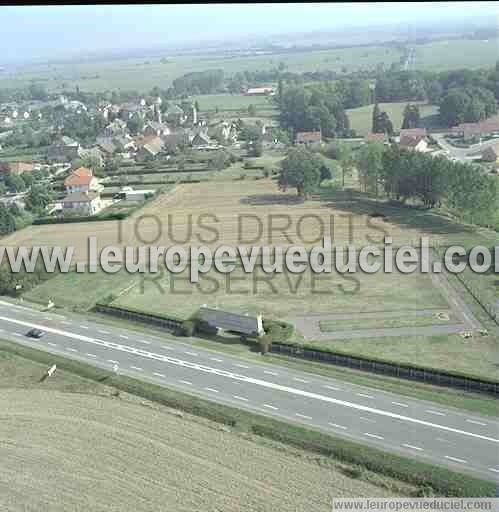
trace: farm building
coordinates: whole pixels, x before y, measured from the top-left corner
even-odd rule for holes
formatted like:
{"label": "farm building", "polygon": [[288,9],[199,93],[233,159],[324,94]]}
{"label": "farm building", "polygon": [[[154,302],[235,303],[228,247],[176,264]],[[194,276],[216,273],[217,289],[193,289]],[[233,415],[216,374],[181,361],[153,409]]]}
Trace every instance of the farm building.
{"label": "farm building", "polygon": [[127,186],[123,187],[117,195],[119,198],[131,201],[142,201],[150,197],[154,196],[155,192],[155,189],[149,189],[135,190],[131,187]]}
{"label": "farm building", "polygon": [[263,86],[265,87],[260,87],[248,88],[246,92],[245,93],[246,96],[266,96],[275,94],[275,88],[271,86]]}
{"label": "farm building", "polygon": [[365,144],[366,143],[371,142],[379,142],[384,143],[382,144],[388,143],[388,138],[387,134],[383,133],[368,133],[364,139]]}
{"label": "farm building", "polygon": [[243,335],[252,336],[262,336],[264,333],[262,315],[260,314],[254,317],[246,315],[237,314],[207,307],[200,307],[198,316],[200,321],[205,323],[210,328],[233,332]]}
{"label": "farm building", "polygon": [[299,145],[320,145],[322,142],[322,138],[321,131],[314,131],[312,132],[297,132],[295,139],[295,143]]}
{"label": "farm building", "polygon": [[153,137],[148,137],[138,140],[137,144],[139,148],[137,152],[136,159],[139,162],[143,162],[152,160],[156,158],[163,148],[163,142],[161,138],[157,136],[151,136]]}

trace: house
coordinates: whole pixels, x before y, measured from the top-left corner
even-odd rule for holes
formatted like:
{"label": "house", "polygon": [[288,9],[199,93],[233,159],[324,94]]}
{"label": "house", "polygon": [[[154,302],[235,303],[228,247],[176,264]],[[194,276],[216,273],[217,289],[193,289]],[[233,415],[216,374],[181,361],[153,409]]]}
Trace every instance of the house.
{"label": "house", "polygon": [[99,193],[94,191],[89,191],[85,192],[73,192],[68,194],[62,201],[63,212],[73,211],[85,215],[94,215],[102,209],[102,202]]}
{"label": "house", "polygon": [[295,139],[295,143],[299,145],[320,145],[322,142],[322,138],[321,131],[314,131],[312,132],[297,132]]}
{"label": "house", "polygon": [[60,140],[52,145],[48,148],[47,157],[49,161],[56,162],[67,162],[72,160],[78,157],[79,143],[70,138],[66,136],[62,136]]}
{"label": "house", "polygon": [[102,153],[107,156],[111,156],[117,152],[118,148],[114,141],[112,137],[106,137],[98,136],[96,142],[97,146]]}
{"label": "house", "polygon": [[103,188],[99,184],[97,178],[93,174],[92,170],[84,167],[80,167],[72,172],[64,181],[64,185],[67,193],[74,193],[94,191],[99,190],[99,188]]}
{"label": "house", "polygon": [[126,122],[121,119],[115,119],[113,122],[106,126],[103,132],[103,137],[111,137],[125,135],[127,134],[127,126]]}
{"label": "house", "polygon": [[136,159],[138,162],[142,162],[152,160],[156,158],[163,148],[163,142],[161,138],[157,136],[153,136],[141,139],[138,144],[139,148],[137,152]]}
{"label": "house", "polygon": [[149,136],[162,136],[169,135],[171,132],[169,128],[165,123],[161,123],[157,121],[149,121],[145,126],[143,131],[144,135]]}
{"label": "house", "polygon": [[128,135],[119,135],[112,138],[112,140],[117,149],[117,151],[121,153],[129,151],[136,151],[137,147],[135,142],[132,137]]}
{"label": "house", "polygon": [[166,110],[165,116],[168,121],[177,125],[184,124],[186,117],[184,111],[179,106],[174,104],[169,104]]}
{"label": "house", "polygon": [[481,160],[485,162],[495,163],[499,162],[499,142],[494,145],[489,146],[482,151],[481,154]]}
{"label": "house", "polygon": [[206,133],[202,132],[197,132],[199,133],[195,134],[191,141],[191,145],[193,148],[200,149],[205,149],[213,147],[217,143],[214,143]]}
{"label": "house", "polygon": [[236,127],[234,123],[230,123],[226,121],[222,121],[214,125],[209,126],[208,131],[208,136],[219,140],[223,139],[225,142],[229,142],[234,143],[237,139],[238,136]]}
{"label": "house", "polygon": [[248,88],[245,93],[246,96],[263,96],[274,95],[275,93],[275,88],[271,86],[263,86],[265,87],[260,87]]}
{"label": "house", "polygon": [[411,150],[423,152],[427,151],[428,147],[428,144],[424,136],[418,135],[404,135],[400,137],[400,141],[399,143],[401,148]]}

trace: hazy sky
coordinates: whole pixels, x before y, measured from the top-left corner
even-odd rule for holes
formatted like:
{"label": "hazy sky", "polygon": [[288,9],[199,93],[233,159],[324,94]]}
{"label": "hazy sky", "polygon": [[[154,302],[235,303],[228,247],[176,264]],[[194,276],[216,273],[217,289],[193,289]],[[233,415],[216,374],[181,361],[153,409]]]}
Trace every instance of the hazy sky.
{"label": "hazy sky", "polygon": [[232,38],[243,35],[259,35],[334,29],[351,25],[357,26],[415,22],[421,20],[440,20],[479,16],[498,16],[499,2],[462,2],[420,3],[408,3],[278,4],[128,5],[20,7],[16,6],[0,7],[0,36],[1,60],[33,59],[64,56],[103,49],[148,48],[198,40]]}

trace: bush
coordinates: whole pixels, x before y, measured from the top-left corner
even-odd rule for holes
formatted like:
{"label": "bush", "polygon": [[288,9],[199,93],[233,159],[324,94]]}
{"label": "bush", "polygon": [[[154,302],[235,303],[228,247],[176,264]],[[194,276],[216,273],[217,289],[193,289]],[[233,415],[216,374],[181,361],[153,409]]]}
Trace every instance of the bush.
{"label": "bush", "polygon": [[182,322],[181,334],[186,337],[190,337],[194,336],[197,327],[196,322],[195,320],[190,320],[190,319]]}

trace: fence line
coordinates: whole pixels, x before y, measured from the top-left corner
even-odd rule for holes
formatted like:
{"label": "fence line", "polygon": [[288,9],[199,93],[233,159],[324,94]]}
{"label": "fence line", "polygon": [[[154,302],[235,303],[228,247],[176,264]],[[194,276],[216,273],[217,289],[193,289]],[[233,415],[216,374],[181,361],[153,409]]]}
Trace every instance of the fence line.
{"label": "fence line", "polygon": [[[273,342],[270,348],[270,352],[283,354],[293,357],[343,366],[379,374],[387,375],[403,379],[418,381],[446,387],[487,394],[495,396],[499,395],[499,383],[468,377],[434,369],[407,365],[386,361],[378,361],[367,358],[305,348],[277,342]],[[93,309],[98,312],[165,328],[176,333],[181,327],[183,322],[173,318],[161,317],[153,314],[137,312],[114,306],[98,304]]]}

